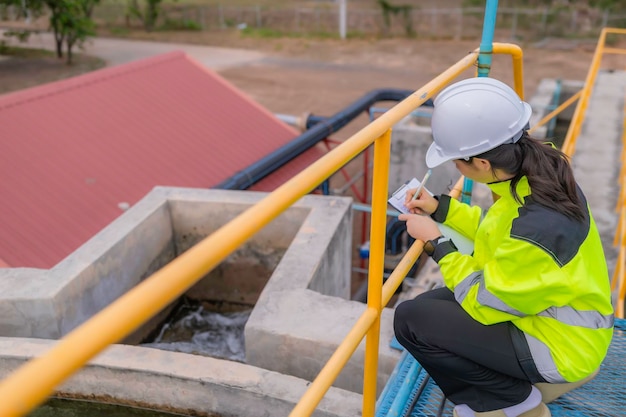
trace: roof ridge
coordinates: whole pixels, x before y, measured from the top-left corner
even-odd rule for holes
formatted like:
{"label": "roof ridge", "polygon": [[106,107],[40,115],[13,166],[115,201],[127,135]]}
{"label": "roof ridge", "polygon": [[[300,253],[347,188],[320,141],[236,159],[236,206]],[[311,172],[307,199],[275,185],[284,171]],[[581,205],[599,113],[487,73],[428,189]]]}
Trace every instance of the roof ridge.
{"label": "roof ridge", "polygon": [[179,50],[169,52],[127,63],[104,68],[86,73],[76,76],[31,87],[4,95],[0,95],[0,111],[52,96],[57,95],[93,84],[105,81],[137,71],[162,64],[182,57],[189,58],[185,52]]}

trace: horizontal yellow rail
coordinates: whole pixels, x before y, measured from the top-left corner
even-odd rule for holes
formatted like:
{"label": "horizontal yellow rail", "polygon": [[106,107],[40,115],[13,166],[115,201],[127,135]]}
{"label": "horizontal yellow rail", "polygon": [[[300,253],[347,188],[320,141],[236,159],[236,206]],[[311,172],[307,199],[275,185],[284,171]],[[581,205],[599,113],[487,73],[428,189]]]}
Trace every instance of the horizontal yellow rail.
{"label": "horizontal yellow rail", "polygon": [[617,201],[616,208],[619,218],[613,243],[618,249],[616,265],[612,278],[611,289],[616,293],[616,309],[615,313],[617,317],[624,318],[625,312],[624,306],[626,294],[626,219],[626,164],[624,163],[626,159],[626,104],[623,110],[622,133],[622,146],[621,159],[622,163],[618,179],[620,184],[620,190]]}
{"label": "horizontal yellow rail", "polygon": [[573,155],[577,138],[580,132],[588,104],[598,71],[600,67],[602,58],[605,53],[615,53],[622,50],[611,48],[605,48],[606,38],[607,34],[626,34],[626,29],[604,28],[600,34],[591,64],[587,74],[582,92],[573,116],[562,147],[562,151],[569,156]]}
{"label": "horizontal yellow rail", "polygon": [[527,131],[530,133],[532,133],[537,129],[547,123],[567,108],[582,96],[583,90],[581,89],[575,94],[567,100],[561,104],[555,109],[545,116],[538,122]]}
{"label": "horizontal yellow rail", "polygon": [[[28,362],[0,382],[0,417],[17,417],[25,415],[44,401],[55,388],[108,346],[123,339],[173,301],[214,268],[231,253],[299,199],[308,193],[382,136],[394,125],[413,111],[476,62],[478,51],[474,51],[378,118],[263,199],[165,266],[63,338],[45,354]],[[351,354],[365,333],[370,332],[380,318],[380,307],[369,307],[332,357],[333,362],[326,365],[291,415],[310,415],[333,382],[347,355]],[[510,54],[513,59],[515,89],[522,91],[522,51],[517,45],[493,43],[493,52]],[[370,378],[374,377],[378,359],[370,352],[371,361],[366,366]],[[376,398],[366,398],[363,404],[373,404]],[[411,251],[413,257],[421,247]],[[380,306],[382,294],[376,302]],[[377,204],[386,206],[386,200]]]}

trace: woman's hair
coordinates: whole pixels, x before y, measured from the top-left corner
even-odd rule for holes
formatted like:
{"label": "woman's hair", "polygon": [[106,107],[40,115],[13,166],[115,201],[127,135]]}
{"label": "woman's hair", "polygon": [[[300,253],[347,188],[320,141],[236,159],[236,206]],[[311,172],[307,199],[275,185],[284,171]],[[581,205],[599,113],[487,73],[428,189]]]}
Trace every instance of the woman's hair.
{"label": "woman's hair", "polygon": [[531,190],[531,197],[533,201],[562,213],[571,218],[582,222],[586,216],[586,210],[577,192],[577,187],[571,167],[565,154],[548,143],[544,143],[530,137],[525,131],[517,143],[501,145],[493,149],[476,156],[488,160],[495,175],[495,169],[500,169],[513,175],[510,186],[511,192],[516,201],[523,205],[523,202],[516,191],[516,186],[523,176],[527,177]]}

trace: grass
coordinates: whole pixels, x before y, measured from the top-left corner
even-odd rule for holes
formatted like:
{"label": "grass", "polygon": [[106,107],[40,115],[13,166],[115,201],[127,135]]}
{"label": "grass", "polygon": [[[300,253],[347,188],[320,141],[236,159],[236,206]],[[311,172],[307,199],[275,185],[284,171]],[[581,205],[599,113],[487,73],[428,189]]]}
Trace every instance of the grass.
{"label": "grass", "polygon": [[[320,1],[311,1],[301,0],[297,1],[289,0],[174,0],[164,0],[164,4],[194,5],[203,6],[216,6],[220,5],[226,7],[262,7],[283,8],[306,7],[337,7],[333,0],[324,2]],[[126,5],[128,0],[102,0],[100,4],[105,5],[115,4],[116,5]],[[376,3],[374,1],[370,2],[361,2],[368,4],[367,8],[376,7]]]}
{"label": "grass", "polygon": [[74,61],[73,65],[67,65],[64,59],[57,58],[55,53],[47,50],[9,46],[0,43],[0,54],[4,59],[0,60],[0,94],[11,92],[38,85],[76,76],[102,68],[106,65],[102,59],[78,53],[74,55]]}
{"label": "grass", "polygon": [[56,56],[54,52],[46,50],[39,49],[23,48],[12,46],[7,46],[4,42],[0,42],[0,55],[7,57],[28,59],[47,58],[55,58]]}
{"label": "grass", "polygon": [[[253,7],[294,8],[298,7],[305,8],[311,7],[314,8],[337,8],[339,3],[334,0],[176,0],[175,4],[188,5],[215,6],[220,5],[227,7]],[[461,7],[464,0],[395,0],[396,2],[422,8],[442,8]],[[350,9],[377,9],[380,7],[376,0],[346,0],[347,7]],[[110,4],[114,4],[123,5],[127,4],[127,0],[102,0],[101,4],[105,5]],[[169,0],[165,0],[165,4],[171,4],[175,1]]]}
{"label": "grass", "polygon": [[166,18],[164,23],[157,29],[167,31],[201,31],[202,29],[201,25],[193,20],[187,19],[172,19]]}
{"label": "grass", "polygon": [[[268,28],[263,28],[246,27],[240,31],[241,35],[252,38],[269,39],[277,39],[287,37],[291,38],[322,39],[340,39],[339,34],[335,32],[320,31],[308,32],[291,32]],[[358,31],[352,31],[346,34],[346,37],[350,39],[364,39],[368,37],[366,34]]]}

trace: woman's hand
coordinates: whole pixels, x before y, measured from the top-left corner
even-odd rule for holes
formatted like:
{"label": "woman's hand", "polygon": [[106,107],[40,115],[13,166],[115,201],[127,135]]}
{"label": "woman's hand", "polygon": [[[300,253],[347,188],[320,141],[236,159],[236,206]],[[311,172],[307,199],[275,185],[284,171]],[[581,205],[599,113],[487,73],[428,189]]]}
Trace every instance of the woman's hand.
{"label": "woman's hand", "polygon": [[413,214],[399,214],[398,219],[406,222],[407,232],[414,238],[425,242],[428,240],[434,239],[442,235],[435,221],[430,218],[430,217]]}
{"label": "woman's hand", "polygon": [[429,215],[436,211],[439,203],[429,192],[424,189],[421,190],[420,194],[417,199],[413,200],[413,196],[417,189],[415,188],[407,191],[404,204],[409,210],[413,214],[425,215]]}

